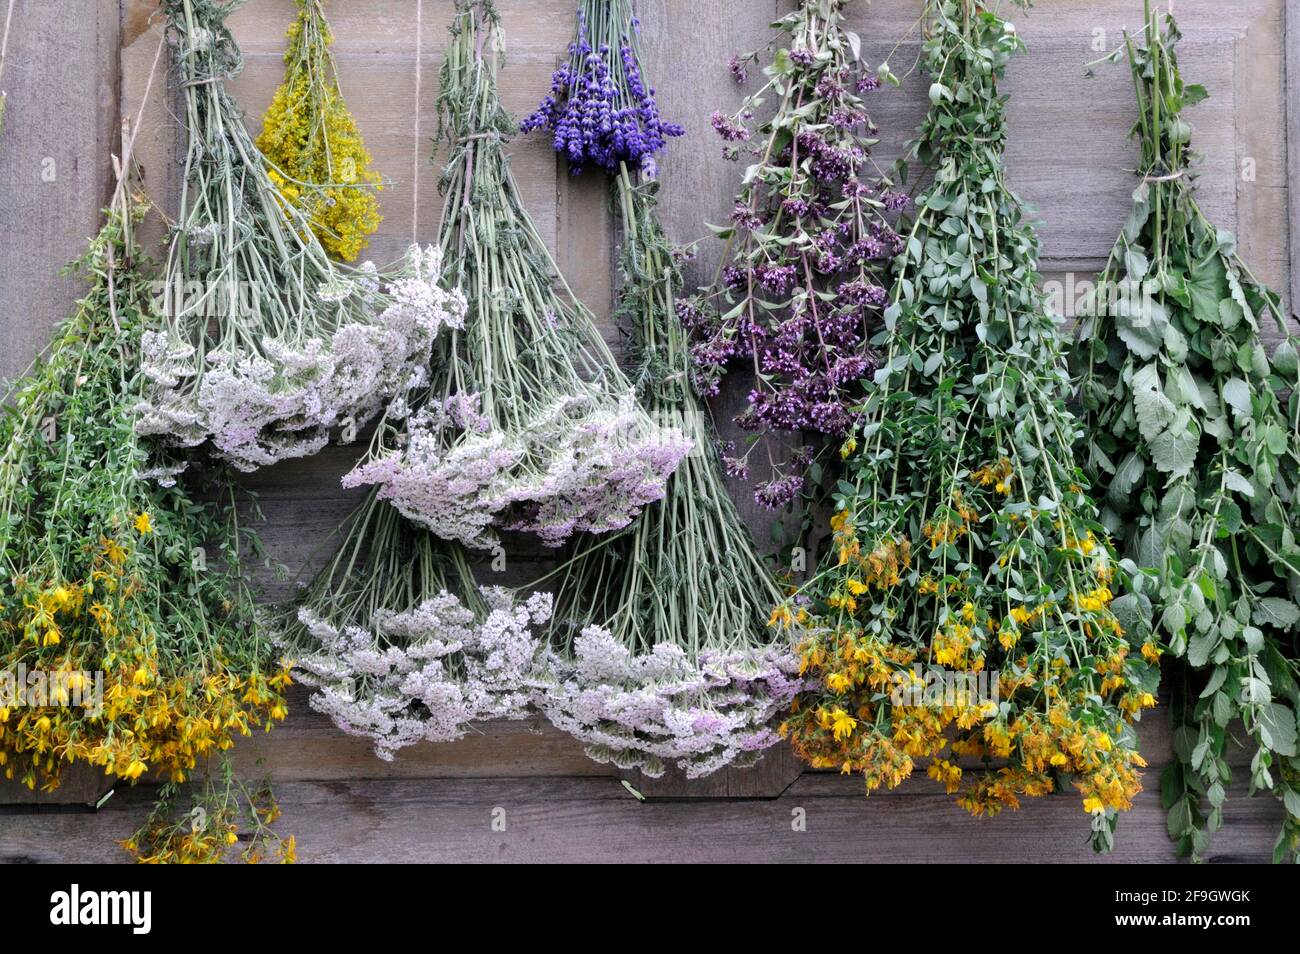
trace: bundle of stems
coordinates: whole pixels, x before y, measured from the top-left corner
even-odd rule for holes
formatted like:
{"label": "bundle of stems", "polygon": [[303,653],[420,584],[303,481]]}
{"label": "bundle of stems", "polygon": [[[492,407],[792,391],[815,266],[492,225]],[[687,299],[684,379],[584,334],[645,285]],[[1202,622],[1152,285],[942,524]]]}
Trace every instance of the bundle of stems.
{"label": "bundle of stems", "polygon": [[[1257,281],[1237,254],[1234,236],[1211,225],[1195,199],[1190,125],[1181,112],[1205,98],[1205,89],[1182,81],[1175,50],[1180,34],[1172,15],[1154,16],[1148,1],[1143,36],[1127,37],[1111,58],[1128,57],[1140,113],[1133,133],[1142,150],[1133,207],[1080,326],[1076,356],[1089,426],[1088,461],[1096,484],[1107,487],[1105,520],[1135,563],[1157,572],[1162,584],[1153,598],[1162,636],[1174,657],[1174,749],[1177,757],[1162,777],[1170,833],[1184,854],[1201,855],[1222,823],[1222,808],[1232,773],[1227,760],[1231,721],[1239,719],[1255,751],[1250,766],[1251,790],[1273,791],[1287,811],[1275,851],[1276,860],[1300,857],[1300,753],[1297,749],[1296,713],[1300,706],[1300,550],[1294,506],[1300,487],[1300,388],[1296,344],[1287,327],[1276,294]],[[1283,337],[1269,360],[1264,338],[1267,329]]]}
{"label": "bundle of stems", "polygon": [[263,131],[255,143],[270,162],[269,174],[284,200],[305,213],[318,240],[327,252],[346,261],[354,261],[381,223],[375,191],[383,188],[383,179],[371,166],[371,158],[342,96],[332,46],[334,38],[326,18],[324,0],[297,0],[299,12],[287,35],[286,74],[263,119]]}
{"label": "bundle of stems", "polygon": [[664,500],[647,507],[628,530],[610,539],[577,541],[578,553],[556,573],[557,599],[545,685],[538,702],[552,722],[584,742],[591,757],[658,777],[672,759],[693,778],[729,765],[750,765],[778,738],[772,724],[798,691],[797,662],[784,636],[768,627],[769,612],[782,593],[735,510],[715,456],[707,409],[689,387],[689,352],[673,307],[681,279],[655,211],[654,182],[636,185],[626,164],[614,184],[623,228],[620,315],[630,330],[640,400],[658,422],[683,430],[696,447],[669,479]]}
{"label": "bundle of stems", "polygon": [[403,263],[384,276],[371,264],[354,270],[333,264],[311,230],[309,218],[284,199],[271,174],[288,181],[289,171],[275,170],[256,147],[225,84],[242,68],[242,56],[224,20],[240,0],[163,0],[174,45],[174,81],[183,98],[187,143],[181,209],[173,227],[161,292],[154,303],[164,321],[144,339],[144,368],[152,384],[139,409],[139,431],[188,447],[210,440],[214,450],[243,471],[317,451],[337,426],[347,438],[377,413],[385,399],[409,386],[411,370],[425,364],[435,335],[458,320],[437,288],[438,259],[414,246]]}
{"label": "bundle of stems", "polygon": [[615,175],[624,163],[653,179],[657,172],[654,154],[664,146],[668,138],[684,135],[682,126],[662,120],[653,89],[646,86],[639,45],[640,21],[634,14],[631,0],[582,0],[579,6],[577,35],[569,47],[569,58],[553,73],[550,93],[544,97],[537,110],[520,124],[524,133],[543,128],[553,131],[553,148],[566,157],[571,172],[578,173],[590,162]]}
{"label": "bundle of stems", "polygon": [[[902,246],[890,219],[906,206],[907,198],[875,164],[871,154],[877,131],[869,116],[868,99],[884,80],[894,80],[886,65],[871,70],[861,58],[861,39],[846,25],[848,0],[802,0],[775,25],[779,32],[768,48],[763,84],[730,116],[714,112],[713,127],[727,144],[723,155],[748,162],[729,223],[711,228],[725,242],[717,276],[704,294],[679,302],[679,314],[691,337],[694,381],[703,395],[715,396],[723,379],[736,368],[752,377],[752,386],[736,424],[748,433],[747,448],[726,461],[731,473],[748,478],[755,449],[766,452],[765,468],[771,475],[755,486],[755,502],[774,511],[794,504],[827,466],[822,457],[850,432],[859,412],[860,382],[877,368],[878,355],[870,345],[886,304],[889,262]],[[795,443],[796,452],[782,461],[762,436]],[[731,60],[736,80],[745,82],[748,65],[763,53]],[[801,507],[806,529],[810,514]]]}
{"label": "bundle of stems", "polygon": [[476,588],[465,550],[407,522],[373,490],[345,523],[344,541],[335,556],[316,577],[302,602],[283,622],[280,639],[292,650],[302,683],[315,688],[310,705],[329,716],[344,732],[372,739],[379,757],[390,761],[397,750],[421,741],[450,741],[463,735],[472,721],[521,717],[530,703],[539,642],[532,630],[550,619],[551,595],[538,593],[517,602],[502,588]]}
{"label": "bundle of stems", "polygon": [[1094,847],[1109,848],[1117,812],[1128,809],[1140,787],[1141,760],[1130,720],[1154,702],[1159,673],[1141,625],[1140,590],[1116,605],[1117,576],[1140,578],[1131,564],[1117,565],[1073,452],[1081,427],[1064,403],[1070,387],[1060,324],[1037,287],[1038,239],[1005,181],[1006,98],[997,88],[1012,55],[1023,46],[1013,26],[977,0],[929,0],[922,56],[931,78],[931,108],[908,157],[936,170],[933,183],[920,194],[903,253],[894,262],[894,285],[880,342],[886,358],[867,394],[863,423],[853,440],[836,500],[831,552],[797,599],[777,610],[782,621],[797,632],[807,673],[817,679],[783,726],[799,753],[815,765],[863,773],[869,789],[900,784],[920,761],[974,815],[992,814],[1072,781],[1091,817]]}
{"label": "bundle of stems", "polygon": [[601,534],[626,527],[644,505],[663,496],[664,482],[690,446],[679,432],[659,427],[638,405],[629,382],[616,365],[589,312],[574,299],[522,202],[503,148],[515,125],[500,104],[496,78],[503,46],[497,13],[491,2],[459,1],[441,74],[440,135],[450,151],[440,186],[446,197],[439,237],[449,280],[466,293],[470,307],[464,331],[439,346],[432,383],[389,414],[376,433],[369,459],[348,476],[348,484],[374,483],[402,513],[444,537],[484,548],[494,544],[493,526],[537,534],[547,545],[557,546],[578,530]]}
{"label": "bundle of stems", "polygon": [[[147,316],[148,287],[131,234],[143,206],[116,206],[80,264],[92,285],[74,313],[56,332],[47,352],[7,397],[0,433],[0,672],[9,677],[0,682],[0,770],[30,787],[56,788],[66,765],[80,761],[130,782],[158,772],[175,783],[186,780],[245,734],[284,718],[288,667],[260,631],[251,592],[242,573],[241,550],[257,541],[238,521],[232,486],[220,471],[203,494],[218,503],[205,507],[175,482],[176,461],[151,460],[134,428],[133,407],[144,385],[136,373]],[[135,846],[145,855],[153,849],[143,840]]]}

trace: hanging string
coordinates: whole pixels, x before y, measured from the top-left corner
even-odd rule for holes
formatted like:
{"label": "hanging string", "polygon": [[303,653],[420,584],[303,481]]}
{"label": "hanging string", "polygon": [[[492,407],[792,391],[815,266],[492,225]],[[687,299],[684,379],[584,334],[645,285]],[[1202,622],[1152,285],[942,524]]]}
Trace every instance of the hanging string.
{"label": "hanging string", "polygon": [[16,0],[9,0],[2,37],[0,35],[0,131],[2,131],[7,94],[2,85],[3,76],[12,19]]}
{"label": "hanging string", "polygon": [[[133,149],[149,99],[167,37],[164,29],[154,56],[149,74],[134,122],[123,116],[122,123],[123,148],[121,159],[113,155],[112,160],[116,177],[116,182],[110,206],[117,209],[120,215],[124,234],[128,236],[131,225],[130,207],[127,201],[125,184],[130,172]],[[116,308],[116,294],[115,285],[116,263],[113,247],[110,243],[107,247],[106,270],[109,294],[110,316],[115,329],[121,330]],[[129,240],[123,244],[130,249],[131,244]]]}
{"label": "hanging string", "polygon": [[419,211],[420,171],[421,167],[420,122],[422,71],[422,0],[417,0],[416,7],[415,90],[414,117],[414,140],[412,178],[412,243],[417,244],[419,240]]}

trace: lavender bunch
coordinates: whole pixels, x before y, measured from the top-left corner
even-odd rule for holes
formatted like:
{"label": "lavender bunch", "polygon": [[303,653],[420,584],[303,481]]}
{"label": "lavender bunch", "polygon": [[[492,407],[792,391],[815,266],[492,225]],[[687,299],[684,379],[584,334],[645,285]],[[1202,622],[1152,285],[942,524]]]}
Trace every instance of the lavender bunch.
{"label": "lavender bunch", "polygon": [[524,716],[531,699],[539,645],[534,629],[549,621],[552,597],[541,592],[517,601],[502,588],[475,588],[464,550],[410,525],[372,492],[347,521],[345,541],[331,562],[317,576],[300,606],[283,623],[280,639],[294,654],[301,682],[315,688],[310,705],[331,718],[345,733],[373,739],[378,756],[389,761],[397,749],[423,741],[449,741],[463,736],[471,722]]}
{"label": "lavender bunch", "polygon": [[569,59],[553,73],[551,90],[537,110],[523,121],[520,129],[525,133],[544,128],[554,132],[554,149],[567,157],[571,171],[576,175],[589,163],[616,174],[621,163],[637,168],[653,179],[656,173],[654,155],[670,138],[684,134],[682,126],[662,120],[653,90],[645,85],[638,46],[639,20],[633,15],[631,0],[582,0],[579,11],[577,36],[569,48]]}
{"label": "lavender bunch", "polygon": [[[750,455],[761,433],[847,435],[857,416],[861,380],[875,370],[879,359],[868,343],[886,305],[885,275],[889,262],[904,246],[889,219],[908,202],[872,164],[870,148],[877,142],[864,97],[890,76],[886,67],[870,72],[860,59],[858,37],[844,27],[845,0],[806,0],[777,24],[790,45],[778,48],[763,72],[768,81],[731,117],[715,112],[712,125],[727,143],[723,153],[734,159],[747,152],[753,156],[728,226],[713,229],[727,243],[715,286],[699,297],[678,302],[678,315],[691,337],[694,384],[702,395],[714,396],[732,364],[750,367],[756,382],[736,423],[752,435],[747,452],[728,462],[733,474],[748,476]],[[772,464],[776,476],[756,489],[755,499],[767,508],[781,508],[800,494],[813,454],[802,450],[785,468]],[[772,119],[750,126],[769,93],[778,99]],[[732,73],[743,82],[756,53],[732,60]],[[751,144],[757,131],[762,145]]]}
{"label": "lavender bunch", "polygon": [[449,277],[469,295],[469,315],[462,333],[450,336],[437,351],[435,384],[415,391],[388,413],[376,433],[368,459],[344,480],[349,485],[372,484],[406,516],[443,536],[474,546],[491,547],[494,527],[536,533],[546,545],[557,546],[576,532],[604,533],[625,527],[645,505],[662,497],[665,480],[691,446],[679,430],[660,427],[642,410],[585,308],[576,303],[520,198],[502,147],[515,126],[500,104],[496,82],[500,44],[499,20],[491,3],[462,0],[451,28],[452,38],[441,74],[440,134],[451,150],[440,188],[447,197],[439,234]]}
{"label": "lavender bunch", "polygon": [[255,145],[224,83],[242,69],[242,56],[224,20],[239,3],[228,0],[165,0],[177,87],[183,95],[187,146],[184,163],[186,186],[172,234],[162,286],[153,304],[161,323],[143,342],[143,371],[151,383],[137,410],[140,434],[159,436],[172,445],[194,446],[210,440],[214,451],[244,471],[317,451],[336,427],[350,433],[373,417],[387,398],[407,386],[413,370],[427,363],[432,342],[441,330],[460,325],[464,304],[438,287],[440,260],[435,251],[412,248],[405,261],[383,276],[371,263],[356,269],[333,265],[292,198],[309,187],[273,167]]}
{"label": "lavender bunch", "polygon": [[537,703],[554,723],[584,742],[590,757],[657,776],[673,760],[694,778],[728,765],[751,765],[777,738],[771,723],[801,689],[797,660],[782,636],[775,640],[768,625],[770,608],[782,599],[780,589],[739,518],[714,457],[706,407],[689,389],[689,350],[674,313],[675,289],[682,285],[676,259],[657,219],[653,181],[636,186],[627,165],[621,167],[615,189],[623,226],[621,316],[629,327],[641,401],[656,419],[683,429],[696,447],[669,480],[665,500],[647,508],[627,532],[599,541],[584,541],[585,548],[561,569],[543,689]]}

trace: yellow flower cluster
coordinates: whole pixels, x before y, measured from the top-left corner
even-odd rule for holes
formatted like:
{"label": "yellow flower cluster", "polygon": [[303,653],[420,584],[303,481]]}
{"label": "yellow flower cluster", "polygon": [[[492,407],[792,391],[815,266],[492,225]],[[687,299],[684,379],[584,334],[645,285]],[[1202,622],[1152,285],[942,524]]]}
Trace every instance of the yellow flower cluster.
{"label": "yellow flower cluster", "polygon": [[[17,672],[19,667],[61,675],[53,698],[11,709],[0,707],[0,771],[30,788],[56,789],[65,766],[78,761],[101,768],[108,774],[134,781],[149,773],[161,773],[174,782],[184,781],[206,755],[230,748],[236,735],[247,735],[257,726],[269,727],[288,715],[283,694],[290,681],[287,661],[274,673],[232,671],[217,650],[202,669],[176,668],[145,604],[146,587],[132,564],[130,539],[101,539],[86,580],[15,581],[20,600],[0,611],[0,645],[8,647],[0,668]],[[151,532],[148,513],[138,515],[133,526],[142,534]]]}
{"label": "yellow flower cluster", "polygon": [[[989,816],[1072,783],[1087,812],[1128,809],[1140,787],[1141,760],[1125,722],[1156,703],[1139,672],[1160,659],[1154,644],[1131,647],[1113,610],[1111,551],[1089,532],[1075,538],[1048,513],[1028,509],[1014,521],[995,511],[988,521],[1013,528],[991,579],[950,573],[940,550],[921,551],[921,565],[915,567],[909,542],[894,533],[879,541],[865,541],[846,510],[830,521],[839,564],[821,578],[826,612],[791,616],[788,624],[800,633],[801,674],[818,685],[801,695],[779,731],[812,766],[863,775],[868,791],[901,784],[922,761],[926,773],[975,816]],[[1061,545],[1036,555],[1059,562],[1060,579],[1071,581],[1071,589],[1056,597],[1012,600],[996,575],[1028,560],[1021,541],[1032,532],[1060,535]],[[953,492],[950,505],[921,528],[933,547],[958,539],[985,523],[973,502],[985,486],[1001,496],[1014,477],[1003,461],[971,474],[972,496]],[[987,681],[991,699],[971,693],[950,694],[937,700],[923,697],[920,665]],[[908,606],[931,599],[936,622],[926,634],[889,631]]]}
{"label": "yellow flower cluster", "polygon": [[[208,784],[190,811],[177,815],[172,812],[171,799],[165,796],[140,829],[121,845],[142,864],[209,864],[225,862],[235,855],[242,863],[255,864],[266,862],[293,864],[297,861],[296,840],[292,835],[282,839],[270,828],[280,817],[280,810],[268,785],[249,791],[227,774],[224,784]],[[241,826],[250,832],[241,839]]]}
{"label": "yellow flower cluster", "polygon": [[305,214],[318,240],[329,253],[347,261],[355,261],[381,223],[375,191],[383,189],[382,177],[371,168],[371,157],[339,90],[335,65],[328,47],[334,42],[318,0],[299,0],[300,13],[287,32],[286,75],[265,115],[257,146],[271,163],[270,176],[285,204]]}

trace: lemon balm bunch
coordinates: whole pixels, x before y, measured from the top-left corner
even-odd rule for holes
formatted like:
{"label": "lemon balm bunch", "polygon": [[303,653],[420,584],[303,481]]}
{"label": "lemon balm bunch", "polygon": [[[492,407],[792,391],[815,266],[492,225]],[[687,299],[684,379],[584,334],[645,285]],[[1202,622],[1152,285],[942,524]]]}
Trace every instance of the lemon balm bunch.
{"label": "lemon balm bunch", "polygon": [[499,20],[491,3],[462,2],[458,7],[442,72],[439,102],[441,134],[450,152],[440,186],[446,197],[439,234],[448,279],[467,293],[469,306],[464,328],[436,347],[429,383],[392,407],[377,430],[368,459],[346,478],[347,485],[372,484],[406,516],[445,537],[478,547],[492,547],[496,527],[533,533],[554,547],[579,531],[601,533],[624,528],[646,504],[663,497],[664,483],[690,445],[679,431],[658,426],[636,402],[632,386],[617,367],[589,312],[574,300],[521,200],[503,148],[515,125],[500,104],[496,80],[500,50]]}
{"label": "lemon balm bunch", "polygon": [[143,382],[134,372],[147,313],[147,284],[138,269],[130,234],[139,209],[113,212],[81,263],[92,284],[73,315],[57,330],[47,354],[11,393],[0,430],[0,672],[29,672],[25,697],[0,701],[0,771],[30,787],[55,788],[66,765],[81,762],[128,781],[158,774],[178,784],[204,769],[207,758],[229,749],[237,738],[284,719],[288,667],[256,625],[254,603],[241,574],[240,549],[251,538],[238,526],[228,485],[221,482],[210,492],[225,503],[205,509],[174,483],[167,461],[151,461],[133,427],[133,406]]}
{"label": "lemon balm bunch", "polygon": [[550,620],[551,596],[541,592],[516,601],[504,588],[476,588],[465,550],[409,523],[372,491],[347,521],[344,542],[331,562],[319,573],[295,614],[286,621],[280,637],[293,653],[302,683],[315,688],[310,705],[330,717],[345,732],[373,740],[378,756],[390,761],[397,750],[421,741],[451,741],[465,734],[471,722],[523,716],[529,705],[540,644],[534,629]]}
{"label": "lemon balm bunch", "polygon": [[327,252],[345,261],[354,261],[381,222],[375,191],[383,188],[383,178],[371,168],[371,160],[339,88],[337,65],[331,51],[334,38],[326,18],[323,0],[297,0],[299,13],[288,31],[288,46],[285,55],[286,75],[263,119],[263,131],[255,143],[270,162],[268,173],[283,199],[305,213],[318,240]]}
{"label": "lemon balm bunch", "polygon": [[[860,380],[876,368],[877,356],[868,339],[879,328],[886,297],[885,272],[901,245],[889,218],[908,201],[872,165],[873,127],[866,100],[889,74],[887,67],[868,71],[860,57],[860,38],[845,26],[847,0],[804,0],[777,23],[782,38],[763,74],[767,80],[732,117],[716,113],[712,120],[730,158],[751,157],[729,224],[713,229],[726,243],[719,275],[710,294],[678,302],[679,315],[691,338],[694,381],[703,394],[715,396],[722,380],[734,367],[753,372],[753,386],[737,424],[752,435],[748,451],[727,462],[733,473],[747,476],[760,434],[801,438],[804,433],[833,438],[845,435],[855,420]],[[803,449],[785,463],[769,460],[774,476],[755,487],[755,500],[764,507],[780,510],[798,498],[814,468],[812,448]],[[731,63],[739,81],[758,53]],[[776,110],[763,110],[770,97]]]}
{"label": "lemon balm bunch", "polygon": [[[1175,50],[1180,34],[1172,16],[1156,17],[1148,3],[1145,31],[1115,51],[1129,59],[1141,117],[1133,130],[1142,152],[1133,207],[1098,286],[1111,294],[1081,321],[1076,357],[1089,426],[1088,464],[1097,484],[1107,486],[1105,519],[1134,561],[1159,573],[1161,587],[1153,599],[1161,633],[1174,657],[1174,761],[1162,780],[1171,833],[1183,854],[1201,855],[1220,824],[1232,771],[1225,755],[1235,719],[1252,745],[1251,791],[1272,791],[1287,811],[1274,859],[1295,859],[1300,853],[1300,760],[1296,728],[1300,689],[1296,634],[1300,624],[1300,551],[1294,507],[1300,487],[1300,364],[1275,293],[1256,281],[1236,252],[1234,236],[1210,224],[1195,199],[1191,126],[1182,113],[1205,97],[1204,88],[1183,83]],[[1283,336],[1270,358],[1263,338],[1267,329]]]}
{"label": "lemon balm bunch", "polygon": [[[934,182],[920,194],[894,272],[880,367],[866,393],[863,420],[844,446],[846,473],[835,500],[830,552],[798,597],[777,608],[776,623],[793,632],[814,687],[799,697],[782,730],[811,764],[863,774],[869,790],[898,785],[920,765],[974,815],[990,815],[1071,783],[1079,793],[1099,851],[1111,846],[1115,821],[1140,789],[1141,759],[1131,721],[1155,703],[1158,652],[1141,620],[1151,612],[1145,578],[1115,558],[1072,452],[1081,429],[1064,402],[1070,390],[1060,323],[1037,288],[1037,238],[1003,179],[1007,105],[998,83],[1021,42],[1013,26],[973,0],[930,0],[922,58],[931,78],[930,111],[909,156],[934,171]],[[948,675],[964,679],[948,692]],[[1116,596],[1130,578],[1133,591]]]}
{"label": "lemon balm bunch", "polygon": [[433,338],[459,320],[438,283],[438,256],[415,246],[392,274],[382,274],[371,264],[354,269],[332,264],[304,214],[286,200],[272,179],[270,163],[254,144],[224,83],[242,69],[242,57],[224,19],[237,4],[216,0],[164,0],[173,43],[175,82],[183,98],[187,144],[184,163],[185,186],[155,307],[166,320],[143,341],[143,367],[151,385],[138,406],[139,431],[185,447],[210,442],[214,451],[244,471],[320,450],[336,427],[347,436],[375,416],[385,399],[408,386],[411,372],[426,363]]}

